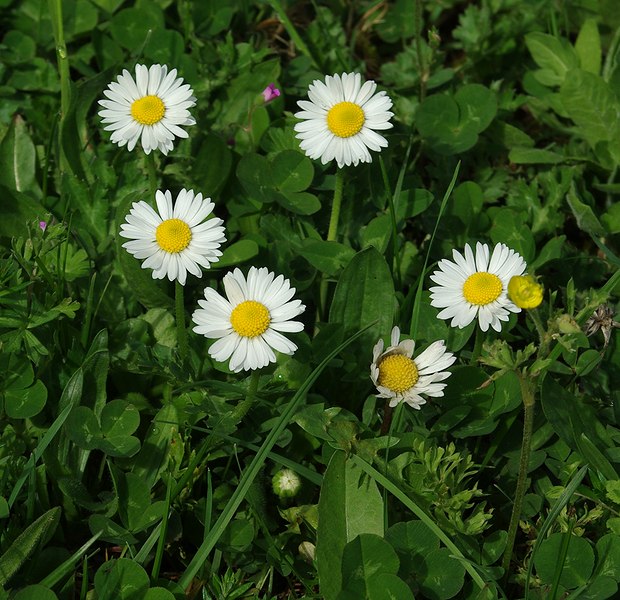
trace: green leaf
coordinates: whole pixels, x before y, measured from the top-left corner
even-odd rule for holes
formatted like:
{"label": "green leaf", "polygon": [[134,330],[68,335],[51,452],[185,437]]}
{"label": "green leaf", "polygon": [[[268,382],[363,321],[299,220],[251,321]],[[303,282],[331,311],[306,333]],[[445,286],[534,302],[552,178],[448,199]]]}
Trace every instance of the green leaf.
{"label": "green leaf", "polygon": [[171,450],[170,446],[174,436],[178,430],[178,416],[176,406],[167,403],[155,416],[147,433],[141,450],[133,461],[133,473],[145,481],[150,490],[158,480],[162,472],[167,466]]}
{"label": "green leaf", "polygon": [[31,585],[22,589],[14,596],[14,600],[59,600],[55,593],[45,586],[39,585]]}
{"label": "green leaf", "polygon": [[85,406],[76,406],[71,412],[65,423],[65,430],[67,437],[82,449],[91,450],[98,448],[102,437],[99,423],[96,416],[91,409]]}
{"label": "green leaf", "polygon": [[101,428],[104,436],[109,437],[116,436],[131,435],[138,427],[140,423],[140,416],[138,410],[131,404],[122,400],[114,400],[104,406],[101,416]]}
{"label": "green leaf", "polygon": [[164,588],[160,587],[154,587],[149,589],[145,595],[140,600],[175,600],[175,596],[171,592]]}
{"label": "green leaf", "polygon": [[41,192],[36,181],[36,156],[35,147],[29,135],[25,122],[20,115],[16,113],[9,127],[0,144],[0,184],[18,192],[32,191],[39,197]]}
{"label": "green leaf", "polygon": [[54,507],[42,515],[24,530],[13,542],[2,556],[0,556],[0,586],[4,586],[19,570],[24,563],[29,559],[43,540],[49,539],[57,527],[60,518],[61,510],[59,507]]}
{"label": "green leaf", "polygon": [[594,213],[590,206],[581,201],[578,195],[574,184],[571,184],[571,187],[566,196],[567,202],[577,222],[578,227],[582,230],[591,235],[601,237],[605,235],[605,230]]}
{"label": "green leaf", "polygon": [[147,39],[151,32],[165,27],[163,16],[162,12],[156,4],[152,4],[148,9],[130,8],[125,9],[115,14],[110,23],[110,32],[114,40],[123,47],[129,50],[135,51],[139,49],[146,43]]}
{"label": "green leaf", "polygon": [[4,519],[8,517],[10,513],[10,510],[7,501],[4,497],[0,496],[0,519]]}
{"label": "green leaf", "polygon": [[383,573],[395,575],[398,571],[400,562],[396,553],[389,543],[377,534],[362,533],[347,543],[343,550],[342,565],[343,590],[356,592],[359,598],[367,597],[367,588],[370,581],[377,576]]}
{"label": "green leaf", "polygon": [[545,74],[544,79],[540,81],[546,85],[561,85],[565,80],[568,71],[577,67],[579,62],[577,55],[572,47],[566,40],[558,39],[551,35],[539,32],[531,32],[525,36],[525,43],[533,58],[539,67],[543,70]]}
{"label": "green leaf", "polygon": [[316,550],[317,564],[322,595],[327,600],[335,599],[342,586],[341,566],[345,545],[362,533],[371,533],[383,536],[383,501],[375,483],[362,475],[361,469],[348,460],[343,452],[337,450],[332,457],[324,476],[319,502],[319,521]]}
{"label": "green leaf", "polygon": [[420,582],[420,587],[424,597],[434,600],[445,600],[456,596],[463,586],[465,569],[461,563],[451,556],[451,552],[445,548],[431,550],[423,556],[423,564],[418,566]]}
{"label": "green leaf", "polygon": [[389,268],[383,256],[372,246],[356,254],[343,271],[336,287],[329,315],[329,323],[341,323],[344,327],[345,334],[360,330],[377,320],[377,323],[368,328],[360,338],[359,345],[367,348],[372,346],[380,336],[391,331],[394,312],[394,286]]}
{"label": "green leaf", "polygon": [[620,581],[620,536],[616,535],[612,533],[608,533],[600,538],[596,543],[597,563],[597,571],[599,575],[612,577],[616,582]]}
{"label": "green leaf", "polygon": [[37,380],[33,385],[27,388],[19,390],[13,388],[6,391],[5,396],[5,409],[7,416],[16,419],[23,419],[30,418],[40,413],[43,409],[47,400],[47,389],[41,380]]}
{"label": "green leaf", "polygon": [[511,163],[518,164],[558,164],[564,161],[566,159],[561,155],[552,151],[542,149],[522,147],[515,147],[510,150],[508,157]]}
{"label": "green leaf", "polygon": [[590,466],[598,471],[608,480],[614,480],[618,478],[618,474],[611,464],[603,454],[583,432],[578,436],[576,436],[576,443],[579,452]]}
{"label": "green leaf", "polygon": [[298,250],[299,254],[305,258],[313,267],[326,274],[332,276],[350,262],[355,253],[353,249],[340,243],[333,241],[326,241],[309,238],[305,238],[302,242],[301,246]]}
{"label": "green leaf", "polygon": [[597,23],[595,19],[590,18],[585,20],[582,26],[575,43],[575,50],[579,58],[581,68],[585,71],[598,75],[601,68],[601,41]]}
{"label": "green leaf", "polygon": [[47,220],[48,212],[44,207],[27,195],[6,187],[0,184],[0,214],[2,214],[0,221],[0,236],[11,237],[21,236],[26,237],[30,234],[26,224],[38,221]]}
{"label": "green leaf", "polygon": [[98,600],[135,600],[143,598],[149,587],[149,580],[148,576],[142,567],[132,560],[121,558],[121,559],[109,561],[105,563],[100,567],[95,575],[94,581],[95,589],[97,593]]}
{"label": "green leaf", "polygon": [[[561,571],[559,582],[564,588],[573,589],[587,582],[592,573],[594,565],[594,552],[590,544],[586,539],[567,533],[554,533],[542,542],[533,558],[535,567],[538,575],[545,583],[553,583],[557,571]],[[566,535],[570,536],[566,555],[563,562],[561,549]]]}
{"label": "green leaf", "polygon": [[[229,176],[232,165],[232,154],[226,142],[220,137],[209,132],[201,139],[201,143],[190,168],[191,177],[195,184],[197,189],[202,190],[207,197],[216,197],[224,187]],[[216,204],[215,212],[218,216],[218,208]]]}
{"label": "green leaf", "polygon": [[519,253],[527,262],[533,260],[535,253],[535,241],[530,229],[527,227],[515,227],[516,223],[523,223],[525,219],[525,214],[517,212],[509,208],[492,209],[488,211],[492,224],[489,234],[494,243],[503,243]]}
{"label": "green leaf", "polygon": [[[620,130],[618,123],[620,116],[620,101],[608,83],[597,75],[580,69],[573,69],[568,74],[560,90],[561,103],[569,117],[573,120],[578,129],[578,133],[585,138],[593,150],[600,141],[616,141]],[[620,158],[616,156],[616,162],[620,162]]]}
{"label": "green leaf", "polygon": [[392,546],[396,551],[400,560],[400,572],[403,576],[408,573],[414,573],[419,566],[420,562],[426,554],[433,550],[439,549],[440,545],[439,539],[436,536],[425,524],[418,520],[397,523],[389,528],[386,532],[385,538]]}
{"label": "green leaf", "polygon": [[253,258],[258,255],[259,249],[258,245],[255,241],[247,239],[242,239],[230,245],[225,248],[222,255],[219,260],[215,265],[219,268],[225,267],[236,266]]}
{"label": "green leaf", "polygon": [[371,246],[376,248],[382,255],[387,249],[392,231],[392,223],[391,218],[388,214],[383,214],[371,220],[366,227],[362,228],[361,235],[362,249]]}
{"label": "green leaf", "polygon": [[296,214],[306,215],[310,215],[319,211],[321,207],[320,202],[316,196],[307,192],[285,192],[283,193],[274,193],[273,198],[282,206],[286,209]]}
{"label": "green leaf", "polygon": [[273,175],[273,183],[281,192],[300,192],[306,189],[311,184],[314,174],[314,168],[312,162],[302,153],[292,150],[285,150],[275,155],[271,160],[271,171]]}

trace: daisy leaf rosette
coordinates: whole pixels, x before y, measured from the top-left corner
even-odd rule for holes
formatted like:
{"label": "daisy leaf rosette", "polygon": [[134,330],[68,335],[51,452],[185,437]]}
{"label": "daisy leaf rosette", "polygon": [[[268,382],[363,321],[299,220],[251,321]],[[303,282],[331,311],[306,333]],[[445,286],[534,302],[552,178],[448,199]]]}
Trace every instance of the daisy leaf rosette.
{"label": "daisy leaf rosette", "polygon": [[142,268],[151,268],[154,280],[166,277],[171,281],[176,280],[184,286],[188,272],[197,277],[202,277],[202,268],[209,269],[212,263],[217,262],[222,254],[219,248],[226,240],[222,219],[216,217],[206,220],[212,213],[215,205],[210,198],[203,198],[201,193],[195,194],[193,190],[181,189],[173,205],[171,191],[156,191],[157,211],[144,201],[134,202],[119,235],[130,240],[121,245],[136,258],[143,261]]}
{"label": "daisy leaf rosette", "polygon": [[488,245],[477,242],[475,255],[469,244],[465,244],[464,255],[453,249],[453,261],[444,258],[438,262],[438,268],[429,278],[438,285],[430,288],[432,307],[443,309],[436,316],[441,319],[451,319],[450,326],[463,328],[477,318],[481,330],[486,332],[490,326],[497,332],[501,332],[502,322],[508,321],[510,312],[517,313],[522,309],[511,301],[507,294],[508,284],[513,276],[522,275],[527,267],[525,260],[515,251],[502,243],[497,243],[491,254]]}
{"label": "daisy leaf rosette", "polygon": [[219,362],[230,360],[229,369],[234,372],[259,369],[276,361],[275,351],[291,356],[297,350],[297,346],[282,334],[303,331],[303,323],[292,319],[304,312],[305,308],[299,299],[292,300],[295,290],[282,275],[276,276],[266,268],[251,267],[246,278],[239,268],[224,275],[223,282],[226,295],[225,299],[212,288],[204,289],[205,299],[197,301],[200,307],[193,312],[192,319],[195,324],[192,331],[217,341],[209,348],[210,357]]}
{"label": "daisy leaf rosette", "polygon": [[372,79],[363,83],[360,73],[344,73],[340,75],[326,76],[325,81],[316,80],[309,86],[308,95],[309,100],[302,100],[297,103],[302,110],[294,115],[302,121],[295,125],[296,137],[301,140],[300,147],[310,159],[320,159],[323,165],[335,159],[339,168],[348,165],[357,166],[359,162],[368,163],[373,161],[369,150],[379,152],[383,148],[388,146],[388,141],[376,130],[386,130],[394,127],[389,121],[393,114],[390,110],[393,101],[382,91],[376,92],[377,85]]}
{"label": "daisy leaf rosette", "polygon": [[121,147],[126,146],[131,152],[139,142],[146,155],[157,149],[165,155],[174,147],[173,141],[177,138],[187,138],[188,134],[182,127],[191,126],[197,123],[188,110],[197,103],[192,88],[177,76],[177,70],[173,69],[168,73],[168,66],[156,64],[148,68],[144,65],[137,64],[135,68],[135,79],[128,70],[124,69],[115,82],[110,83],[104,93],[106,99],[98,100],[103,109],[98,113],[105,125],[104,129],[112,132],[111,141]]}
{"label": "daisy leaf rosette", "polygon": [[391,344],[384,352],[384,343],[381,338],[373,348],[373,360],[370,371],[371,378],[378,391],[377,397],[389,399],[389,406],[393,408],[403,402],[416,409],[420,409],[427,401],[422,395],[433,397],[443,397],[443,391],[447,384],[441,383],[452,374],[446,370],[455,362],[456,357],[446,349],[445,342],[441,340],[434,342],[414,359],[415,342],[411,339],[400,341],[400,328],[394,327],[391,333]]}

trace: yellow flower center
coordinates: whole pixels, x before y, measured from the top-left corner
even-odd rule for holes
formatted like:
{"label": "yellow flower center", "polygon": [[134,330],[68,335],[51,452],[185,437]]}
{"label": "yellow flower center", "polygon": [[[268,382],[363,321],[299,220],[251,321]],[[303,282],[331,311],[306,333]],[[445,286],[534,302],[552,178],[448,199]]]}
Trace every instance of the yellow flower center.
{"label": "yellow flower center", "polygon": [[192,238],[192,234],[189,226],[183,221],[179,219],[169,219],[162,222],[157,228],[155,233],[157,242],[161,249],[170,253],[177,253],[183,251],[189,244]]}
{"label": "yellow flower center", "polygon": [[413,360],[402,354],[392,354],[384,358],[378,365],[379,371],[378,384],[389,389],[394,392],[401,393],[411,388],[417,383],[419,376],[417,366]]}
{"label": "yellow flower center", "polygon": [[342,138],[347,138],[356,135],[363,127],[365,120],[365,115],[361,107],[351,102],[340,102],[332,107],[327,114],[327,124],[330,131],[335,135]]}
{"label": "yellow flower center", "polygon": [[496,300],[501,295],[503,287],[501,280],[496,275],[486,272],[477,272],[468,277],[463,286],[463,294],[466,300],[471,304],[481,306],[486,305]]}
{"label": "yellow flower center", "polygon": [[255,301],[249,300],[241,303],[234,308],[230,317],[230,321],[233,328],[240,336],[252,338],[256,337],[264,333],[269,327],[271,319],[269,311],[262,303]]}
{"label": "yellow flower center", "polygon": [[143,125],[152,125],[160,121],[163,117],[165,113],[165,106],[161,99],[158,96],[150,95],[141,98],[133,102],[131,106],[131,115],[136,121]]}
{"label": "yellow flower center", "polygon": [[541,304],[543,297],[543,286],[537,283],[531,275],[513,276],[508,285],[508,294],[512,302],[517,306],[523,309],[530,309],[535,308]]}

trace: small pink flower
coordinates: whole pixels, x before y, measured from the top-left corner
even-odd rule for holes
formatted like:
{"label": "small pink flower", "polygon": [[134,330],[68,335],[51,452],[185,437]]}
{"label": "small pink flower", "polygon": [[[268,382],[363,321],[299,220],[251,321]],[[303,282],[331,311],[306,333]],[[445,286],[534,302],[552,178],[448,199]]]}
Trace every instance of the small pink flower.
{"label": "small pink flower", "polygon": [[43,232],[46,230],[47,224],[45,221],[40,221],[39,224],[39,226]]}
{"label": "small pink flower", "polygon": [[266,104],[274,100],[279,97],[281,93],[279,89],[275,87],[275,84],[271,83],[263,90],[262,95]]}

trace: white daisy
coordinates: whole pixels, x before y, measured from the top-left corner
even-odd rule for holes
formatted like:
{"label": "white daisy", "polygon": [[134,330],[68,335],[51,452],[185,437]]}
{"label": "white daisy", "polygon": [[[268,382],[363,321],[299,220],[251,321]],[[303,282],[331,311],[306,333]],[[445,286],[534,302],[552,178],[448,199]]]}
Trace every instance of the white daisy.
{"label": "white daisy", "polygon": [[420,394],[435,397],[441,397],[446,384],[441,382],[448,378],[451,373],[443,370],[449,367],[455,362],[456,358],[452,353],[446,351],[445,342],[441,340],[433,343],[414,360],[412,358],[416,343],[412,340],[404,340],[399,343],[400,337],[400,331],[398,327],[394,327],[391,333],[391,345],[383,352],[384,345],[383,340],[379,340],[373,350],[373,361],[371,365],[371,378],[379,393],[377,397],[390,399],[389,406],[394,407],[402,401],[418,410],[427,401]]}
{"label": "white daisy", "polygon": [[158,149],[165,155],[172,149],[174,137],[187,138],[189,134],[179,126],[189,126],[197,124],[188,109],[196,105],[196,99],[189,84],[183,84],[183,78],[177,78],[177,69],[172,69],[168,74],[168,66],[156,64],[148,68],[144,65],[135,65],[136,81],[125,68],[116,81],[110,83],[104,93],[107,99],[98,101],[103,108],[98,114],[107,125],[103,128],[112,132],[111,141],[121,146],[127,145],[128,150],[133,150],[139,140],[145,153],[149,154],[153,149]]}
{"label": "white daisy", "polygon": [[226,241],[222,219],[214,218],[204,221],[212,212],[215,204],[208,198],[203,199],[201,192],[194,196],[194,191],[181,189],[173,206],[171,191],[156,191],[156,202],[159,213],[144,201],[133,203],[125,224],[121,225],[120,236],[131,239],[122,246],[138,259],[145,259],[141,267],[153,269],[152,278],[161,279],[167,276],[170,281],[177,279],[181,285],[185,284],[187,271],[200,278],[202,274],[200,266],[207,269],[222,256],[219,246]]}
{"label": "white daisy", "polygon": [[311,159],[320,159],[323,165],[335,158],[339,168],[351,164],[355,166],[360,162],[372,162],[369,150],[378,151],[388,146],[387,140],[375,131],[388,129],[394,126],[388,121],[394,114],[388,110],[393,106],[391,100],[383,90],[375,94],[377,84],[373,81],[366,81],[363,86],[360,73],[345,73],[341,75],[326,76],[325,81],[316,80],[309,86],[308,95],[310,101],[297,101],[302,111],[296,113],[295,117],[304,120],[295,125],[296,137],[301,140],[300,146]]}
{"label": "white daisy", "polygon": [[210,357],[222,363],[230,358],[229,367],[231,371],[252,370],[261,368],[276,360],[274,350],[291,356],[298,347],[279,332],[300,332],[303,328],[302,322],[290,320],[302,313],[306,309],[300,300],[290,300],[296,291],[282,275],[276,276],[266,268],[251,267],[246,278],[238,268],[224,276],[223,283],[227,298],[223,298],[212,287],[204,290],[205,300],[198,301],[201,308],[195,310],[191,319],[196,325],[192,331],[217,340],[209,349]]}
{"label": "white daisy", "polygon": [[464,257],[457,251],[453,249],[453,261],[445,259],[438,261],[439,269],[432,274],[430,279],[439,285],[431,288],[431,305],[442,309],[437,316],[442,319],[452,319],[450,326],[464,328],[477,317],[482,331],[487,331],[490,325],[497,332],[501,331],[501,322],[509,320],[509,312],[519,313],[521,309],[508,298],[507,289],[511,277],[523,274],[526,269],[526,263],[518,253],[501,243],[496,244],[489,260],[489,246],[477,242],[475,258],[470,245],[466,244]]}

